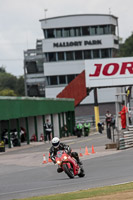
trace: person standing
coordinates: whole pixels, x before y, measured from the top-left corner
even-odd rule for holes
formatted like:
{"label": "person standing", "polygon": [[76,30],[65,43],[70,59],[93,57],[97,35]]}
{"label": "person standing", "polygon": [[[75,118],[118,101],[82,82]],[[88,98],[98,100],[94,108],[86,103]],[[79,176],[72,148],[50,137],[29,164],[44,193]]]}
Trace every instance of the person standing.
{"label": "person standing", "polygon": [[44,125],[46,136],[46,141],[50,141],[48,142],[50,143],[52,136],[51,137],[52,129],[52,125],[49,121],[49,119],[47,119],[45,124]]}
{"label": "person standing", "polygon": [[113,138],[111,136],[111,125],[112,119],[112,115],[108,110],[105,115],[106,119],[105,118],[106,122],[106,126],[107,138],[109,139]]}
{"label": "person standing", "polygon": [[121,117],[121,123],[122,129],[126,129],[126,113],[128,113],[128,109],[125,105],[123,101],[122,103],[122,109],[119,113]]}
{"label": "person standing", "polygon": [[107,128],[110,127],[112,119],[112,113],[111,115],[110,111],[107,111],[105,115],[106,119],[104,120],[106,120],[106,124]]}

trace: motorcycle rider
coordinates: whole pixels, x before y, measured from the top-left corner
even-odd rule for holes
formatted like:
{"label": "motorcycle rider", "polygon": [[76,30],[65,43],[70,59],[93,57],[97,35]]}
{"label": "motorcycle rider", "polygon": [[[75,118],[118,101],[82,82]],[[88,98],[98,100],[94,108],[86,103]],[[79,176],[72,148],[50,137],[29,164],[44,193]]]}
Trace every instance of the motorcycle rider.
{"label": "motorcycle rider", "polygon": [[[77,152],[71,152],[71,148],[69,147],[70,146],[63,143],[61,143],[59,138],[58,137],[54,137],[52,140],[52,145],[49,151],[50,155],[50,159],[54,162],[52,163],[56,163],[55,157],[56,157],[58,151],[61,150],[65,150],[67,153],[68,154],[76,159],[77,163],[81,165],[82,165],[82,162],[80,160]],[[58,166],[57,172],[59,173],[63,171],[63,170],[62,168]]]}

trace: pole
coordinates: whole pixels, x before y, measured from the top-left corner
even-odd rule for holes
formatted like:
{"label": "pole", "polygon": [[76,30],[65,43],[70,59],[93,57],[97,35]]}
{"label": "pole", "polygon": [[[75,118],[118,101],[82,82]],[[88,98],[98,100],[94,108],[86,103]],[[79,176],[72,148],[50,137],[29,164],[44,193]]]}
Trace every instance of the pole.
{"label": "pole", "polygon": [[98,132],[98,128],[99,116],[99,110],[98,101],[97,92],[97,88],[94,88],[94,109],[95,119],[95,123],[96,129]]}

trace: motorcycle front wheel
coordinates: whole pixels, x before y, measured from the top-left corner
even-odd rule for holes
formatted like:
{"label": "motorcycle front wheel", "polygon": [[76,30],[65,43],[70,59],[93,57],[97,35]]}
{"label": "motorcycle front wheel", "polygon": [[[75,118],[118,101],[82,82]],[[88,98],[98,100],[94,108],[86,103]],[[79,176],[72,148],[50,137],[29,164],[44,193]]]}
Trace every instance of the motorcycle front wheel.
{"label": "motorcycle front wheel", "polygon": [[70,178],[74,178],[74,174],[73,169],[69,169],[66,163],[65,165],[64,163],[63,168],[65,172],[68,176]]}

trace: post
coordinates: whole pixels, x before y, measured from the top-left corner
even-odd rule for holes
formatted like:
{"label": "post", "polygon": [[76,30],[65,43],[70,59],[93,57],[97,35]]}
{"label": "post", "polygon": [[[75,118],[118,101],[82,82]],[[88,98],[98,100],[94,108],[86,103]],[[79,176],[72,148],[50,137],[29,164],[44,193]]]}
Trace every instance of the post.
{"label": "post", "polygon": [[97,88],[94,88],[94,106],[95,120],[96,129],[98,132],[98,125],[97,125],[99,121],[99,110],[98,101],[97,92]]}
{"label": "post", "polygon": [[38,142],[38,137],[37,124],[37,119],[35,115],[34,118],[34,123],[35,131],[36,139]]}
{"label": "post", "polygon": [[52,130],[52,139],[54,136],[54,127],[53,118],[53,114],[51,114],[51,118]]}
{"label": "post", "polygon": [[30,144],[29,133],[28,118],[28,117],[25,118],[26,128],[26,134],[27,144]]}
{"label": "post", "polygon": [[59,129],[59,137],[61,138],[62,137],[61,128],[60,113],[58,113],[58,117]]}
{"label": "post", "polygon": [[10,130],[10,120],[8,120],[8,147],[11,148],[11,143]]}
{"label": "post", "polygon": [[45,116],[44,115],[42,116],[43,122],[43,128],[44,140],[45,142],[47,140],[45,128],[44,126],[45,122]]}
{"label": "post", "polygon": [[118,96],[120,95],[116,95],[116,120],[117,128],[116,126],[117,136],[117,142],[116,140],[117,144],[117,149],[119,149],[119,123],[118,110]]}
{"label": "post", "polygon": [[21,141],[20,132],[20,128],[19,119],[16,119],[17,125],[17,130],[19,143],[19,146],[21,146]]}

